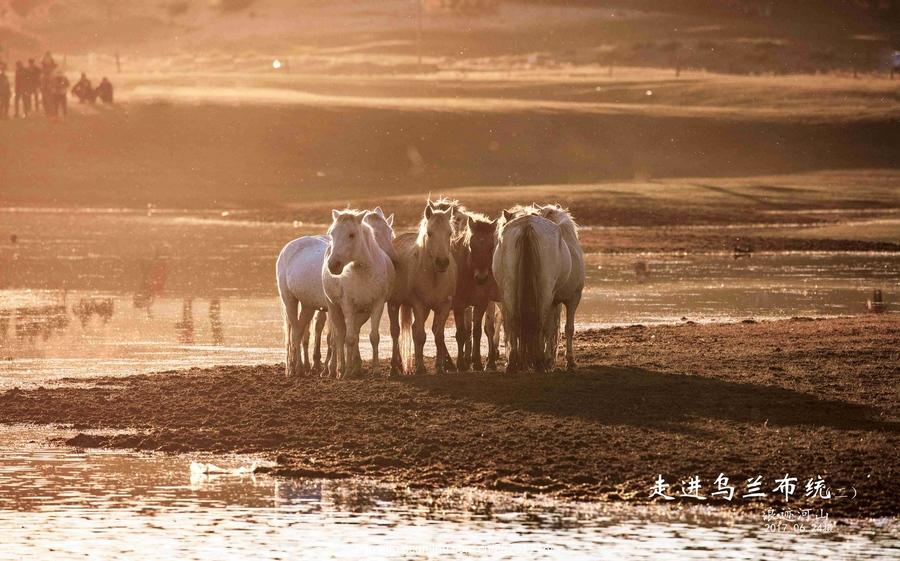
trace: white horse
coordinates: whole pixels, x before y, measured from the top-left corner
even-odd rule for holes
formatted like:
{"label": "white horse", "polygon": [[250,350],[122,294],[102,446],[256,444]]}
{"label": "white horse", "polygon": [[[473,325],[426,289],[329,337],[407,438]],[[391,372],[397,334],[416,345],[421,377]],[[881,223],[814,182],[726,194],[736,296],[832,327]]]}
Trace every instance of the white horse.
{"label": "white horse", "polygon": [[288,242],[281,251],[276,262],[276,275],[281,304],[284,327],[286,353],[285,372],[288,376],[305,374],[310,368],[308,352],[308,327],[315,313],[319,311],[315,328],[314,357],[313,370],[318,371],[321,366],[321,335],[326,319],[327,301],[321,281],[321,269],[330,240],[327,236],[305,236]]}
{"label": "white horse", "polygon": [[390,255],[384,251],[377,241],[375,231],[364,219],[373,212],[348,210],[342,211],[332,210],[333,222],[328,232],[332,240],[325,256],[325,264],[321,271],[322,284],[328,301],[328,308],[333,332],[334,358],[329,361],[329,370],[332,375],[339,373],[344,377],[354,377],[361,374],[362,362],[359,350],[359,332],[365,322],[370,320],[370,340],[373,348],[372,375],[379,375],[379,362],[378,353],[379,333],[378,329],[386,300],[390,295],[394,284],[395,270]]}
{"label": "white horse", "polygon": [[[572,266],[569,277],[565,284],[558,289],[555,297],[557,308],[554,313],[559,316],[558,304],[563,304],[566,308],[565,334],[566,338],[566,370],[574,370],[576,366],[573,347],[575,324],[575,314],[581,299],[585,283],[586,273],[584,255],[578,236],[578,228],[568,210],[556,204],[537,207],[541,215],[559,226],[563,238],[568,248],[571,258]],[[555,356],[556,340],[553,344]],[[554,331],[558,334],[558,328]]]}
{"label": "white horse", "polygon": [[394,245],[396,252],[397,278],[388,306],[393,343],[391,374],[395,375],[412,369],[409,340],[411,336],[415,346],[415,373],[425,374],[424,355],[425,323],[429,314],[433,311],[432,331],[437,349],[436,370],[440,374],[453,365],[445,343],[444,328],[451,309],[452,299],[456,289],[457,275],[456,266],[451,249],[451,241],[454,237],[453,210],[437,210],[430,200],[426,207],[417,233],[404,234],[396,238]]}
{"label": "white horse", "polygon": [[492,270],[499,286],[502,297],[501,304],[504,328],[507,339],[507,373],[532,367],[538,371],[543,371],[552,365],[556,352],[553,346],[558,336],[559,310],[558,306],[560,291],[565,288],[572,270],[572,258],[559,226],[530,209],[517,217],[506,210],[500,222],[499,241],[493,257]]}
{"label": "white horse", "polygon": [[[282,249],[276,263],[276,274],[284,321],[286,356],[286,375],[301,374],[310,370],[308,351],[308,327],[316,311],[315,338],[312,371],[317,373],[321,367],[321,336],[327,317],[328,303],[322,283],[322,270],[326,251],[331,242],[330,236],[303,236],[290,242]],[[372,227],[379,245],[393,257],[393,215],[387,218],[378,206],[373,212],[367,214],[364,221]]]}

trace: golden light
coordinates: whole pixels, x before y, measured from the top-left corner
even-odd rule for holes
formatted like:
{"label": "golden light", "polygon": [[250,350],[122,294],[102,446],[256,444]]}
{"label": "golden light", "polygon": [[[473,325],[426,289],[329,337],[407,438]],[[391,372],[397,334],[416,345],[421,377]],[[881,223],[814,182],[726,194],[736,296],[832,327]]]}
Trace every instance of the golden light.
{"label": "golden light", "polygon": [[273,69],[277,70],[281,68],[282,67],[282,63],[280,60],[276,59],[274,61],[273,59],[272,65]]}

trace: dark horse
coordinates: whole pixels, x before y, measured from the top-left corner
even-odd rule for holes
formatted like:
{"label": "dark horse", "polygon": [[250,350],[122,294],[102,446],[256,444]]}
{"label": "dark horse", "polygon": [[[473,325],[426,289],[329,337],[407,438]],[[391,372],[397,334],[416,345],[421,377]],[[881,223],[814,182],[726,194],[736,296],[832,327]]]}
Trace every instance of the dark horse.
{"label": "dark horse", "polygon": [[[453,303],[454,320],[456,324],[456,336],[458,351],[457,369],[464,372],[471,366],[473,370],[482,370],[481,351],[482,322],[487,311],[484,331],[488,338],[489,350],[487,360],[487,370],[496,370],[496,360],[498,356],[499,331],[495,327],[500,324],[495,321],[496,304],[500,299],[499,289],[492,272],[492,258],[497,241],[496,223],[481,215],[460,208],[458,212],[465,217],[465,225],[453,246],[454,258],[457,264],[457,283]],[[467,317],[467,312],[470,307],[474,309],[471,318]]]}

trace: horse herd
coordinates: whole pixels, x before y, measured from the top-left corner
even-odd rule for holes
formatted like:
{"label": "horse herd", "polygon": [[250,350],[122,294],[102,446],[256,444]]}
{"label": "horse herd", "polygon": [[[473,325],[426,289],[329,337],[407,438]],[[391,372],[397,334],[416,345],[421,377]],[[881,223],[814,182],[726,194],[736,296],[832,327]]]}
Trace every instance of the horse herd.
{"label": "horse herd", "polygon": [[[276,274],[284,321],[287,375],[321,371],[322,365],[321,338],[326,321],[329,325],[324,374],[355,378],[363,373],[358,339],[363,324],[370,320],[371,374],[379,376],[379,325],[386,304],[392,340],[390,374],[425,373],[424,346],[426,339],[425,322],[432,312],[436,372],[495,369],[499,353],[499,314],[505,332],[507,372],[529,369],[544,371],[555,367],[558,352],[561,305],[565,305],[566,368],[575,369],[573,343],[575,314],[585,283],[584,259],[575,224],[567,210],[555,204],[513,207],[494,220],[464,208],[458,201],[443,199],[427,202],[417,231],[394,236],[392,215],[387,217],[380,207],[370,211],[332,210],[332,223],[325,235],[300,237],[288,243],[277,257]],[[455,365],[448,351],[443,332],[451,310],[454,315],[458,353]],[[481,360],[481,327],[489,340],[486,366]],[[314,332],[313,359],[309,357],[309,331]]]}

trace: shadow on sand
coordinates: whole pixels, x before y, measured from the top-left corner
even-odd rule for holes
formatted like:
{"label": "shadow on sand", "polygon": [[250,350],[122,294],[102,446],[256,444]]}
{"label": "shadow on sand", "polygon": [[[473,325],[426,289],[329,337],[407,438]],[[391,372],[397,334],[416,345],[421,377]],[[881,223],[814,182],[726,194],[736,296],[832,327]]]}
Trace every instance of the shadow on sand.
{"label": "shadow on sand", "polygon": [[873,430],[897,433],[900,423],[878,420],[878,409],[840,401],[822,399],[810,394],[759,384],[733,382],[699,376],[664,374],[636,368],[604,367],[580,370],[577,374],[559,373],[539,375],[533,374],[459,374],[444,376],[418,376],[401,379],[405,383],[432,393],[465,401],[475,401],[555,416],[575,416],[604,424],[625,424],[637,426],[669,426],[693,419],[709,418],[743,423],[779,426],[819,426],[847,430]]}

